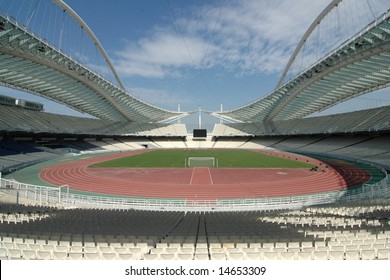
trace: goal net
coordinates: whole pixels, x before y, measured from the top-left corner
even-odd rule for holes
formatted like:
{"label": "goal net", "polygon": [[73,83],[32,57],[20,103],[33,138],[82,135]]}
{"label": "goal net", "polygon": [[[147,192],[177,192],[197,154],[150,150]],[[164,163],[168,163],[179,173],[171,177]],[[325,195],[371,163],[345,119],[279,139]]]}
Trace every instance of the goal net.
{"label": "goal net", "polygon": [[188,157],[186,161],[186,167],[218,167],[218,159],[217,159],[213,157]]}

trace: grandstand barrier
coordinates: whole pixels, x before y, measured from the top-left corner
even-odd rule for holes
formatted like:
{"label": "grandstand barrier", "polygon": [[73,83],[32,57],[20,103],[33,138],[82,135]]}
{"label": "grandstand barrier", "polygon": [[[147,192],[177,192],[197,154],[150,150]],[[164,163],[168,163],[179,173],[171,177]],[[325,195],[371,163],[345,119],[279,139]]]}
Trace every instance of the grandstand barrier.
{"label": "grandstand barrier", "polygon": [[118,197],[113,197],[94,195],[83,195],[70,192],[68,186],[55,187],[39,186],[18,182],[14,180],[0,179],[2,192],[15,199],[17,203],[45,206],[52,206],[62,208],[86,208],[109,209],[133,209],[146,210],[169,211],[203,212],[218,211],[260,211],[290,209],[298,209],[309,206],[339,202],[348,202],[358,200],[388,197],[390,194],[390,188],[387,182],[387,176],[383,180],[375,184],[365,184],[361,187],[344,190],[306,195],[269,198],[257,198],[209,200],[164,199],[150,198]]}

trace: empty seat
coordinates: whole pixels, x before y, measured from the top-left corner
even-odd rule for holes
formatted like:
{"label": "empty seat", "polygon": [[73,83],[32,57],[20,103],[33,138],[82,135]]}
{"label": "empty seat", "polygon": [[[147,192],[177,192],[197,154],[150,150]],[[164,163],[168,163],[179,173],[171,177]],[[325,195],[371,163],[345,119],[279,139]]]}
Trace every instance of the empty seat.
{"label": "empty seat", "polygon": [[278,258],[278,253],[274,252],[264,252],[263,254],[262,252],[263,259],[266,260],[277,260]]}
{"label": "empty seat", "polygon": [[177,259],[180,260],[192,260],[194,259],[193,254],[184,254],[180,253],[177,255]]}
{"label": "empty seat", "polygon": [[380,260],[389,260],[390,258],[390,249],[378,249],[377,252],[377,259]]}
{"label": "empty seat", "polygon": [[226,249],[235,248],[235,244],[233,243],[223,243],[222,246],[222,248]]}
{"label": "empty seat", "polygon": [[55,251],[52,256],[53,256],[53,259],[56,260],[66,260],[67,258],[67,253],[65,252],[57,252]]}
{"label": "empty seat", "polygon": [[246,243],[237,243],[236,246],[236,248],[248,248],[248,244]]}
{"label": "empty seat", "polygon": [[156,248],[168,248],[168,244],[166,243],[157,243],[156,246]]}
{"label": "empty seat", "polygon": [[133,260],[135,259],[133,255],[134,254],[126,253],[119,253],[118,255],[118,259],[123,260]]}
{"label": "empty seat", "polygon": [[295,260],[295,253],[291,252],[281,252],[279,256],[281,257],[278,259],[283,260]]}
{"label": "empty seat", "polygon": [[329,259],[332,260],[344,260],[344,251],[330,251],[329,254]]}
{"label": "empty seat", "polygon": [[8,257],[8,253],[6,249],[4,248],[0,248],[0,258],[4,260],[6,260]]}
{"label": "empty seat", "polygon": [[60,245],[58,246],[53,246],[53,251],[56,252],[68,252],[69,248],[66,246]]}
{"label": "empty seat", "polygon": [[210,243],[209,248],[222,248],[221,243]]}
{"label": "empty seat", "polygon": [[9,249],[14,249],[16,248],[15,243],[11,242],[3,242],[2,247],[2,248]]}
{"label": "empty seat", "polygon": [[374,260],[375,258],[375,250],[362,250],[361,253],[361,259],[364,260]]}
{"label": "empty seat", "polygon": [[312,252],[297,252],[297,260],[312,260]]}
{"label": "empty seat", "polygon": [[102,259],[107,260],[113,260],[117,259],[117,254],[115,253],[102,253]]}
{"label": "empty seat", "polygon": [[158,254],[154,254],[152,253],[150,254],[144,254],[143,259],[146,260],[157,260],[159,259],[159,255]]}
{"label": "empty seat", "polygon": [[96,260],[100,259],[100,255],[97,253],[84,253],[84,259],[89,260]]}
{"label": "empty seat", "polygon": [[175,258],[175,254],[171,254],[161,253],[163,254],[159,254],[161,255],[159,256],[161,260],[174,260]]}
{"label": "empty seat", "polygon": [[261,254],[258,252],[246,252],[245,255],[245,259],[248,260],[261,260]]}
{"label": "empty seat", "polygon": [[224,253],[211,253],[210,255],[210,259],[213,260],[226,260],[226,254]]}
{"label": "empty seat", "polygon": [[169,254],[173,254],[177,255],[179,253],[180,249],[181,248],[166,248],[165,251],[165,253]]}
{"label": "empty seat", "polygon": [[206,248],[196,248],[195,253],[198,254],[208,254],[208,249]]}
{"label": "empty seat", "polygon": [[96,253],[96,254],[100,252],[99,248],[95,247],[84,247],[84,253]]}
{"label": "empty seat", "polygon": [[208,247],[207,243],[197,243],[196,245],[196,249],[200,248],[204,248],[208,249]]}
{"label": "empty seat", "polygon": [[195,255],[194,259],[197,260],[209,260],[209,255],[207,254],[195,254]]}
{"label": "empty seat", "polygon": [[141,248],[130,248],[128,249],[130,254],[132,254],[134,258],[139,260],[143,258],[144,253],[143,253]]}
{"label": "empty seat", "polygon": [[8,258],[11,259],[21,259],[22,255],[21,251],[18,249],[8,249]]}
{"label": "empty seat", "polygon": [[36,251],[30,250],[23,250],[22,253],[22,258],[26,260],[35,260],[37,258],[37,254]]}
{"label": "empty seat", "polygon": [[29,249],[28,248],[27,244],[21,243],[16,243],[15,245],[15,249],[18,249],[22,251],[25,250]]}
{"label": "empty seat", "polygon": [[193,254],[195,252],[194,248],[180,248],[179,253],[182,254]]}
{"label": "empty seat", "polygon": [[227,260],[244,260],[244,253],[240,252],[236,252],[234,253],[228,253],[227,256]]}
{"label": "empty seat", "polygon": [[83,254],[81,253],[69,253],[67,259],[70,260],[82,260],[83,258]]}
{"label": "empty seat", "polygon": [[300,248],[300,243],[298,242],[290,242],[289,241],[288,246],[289,249],[294,248]]}
{"label": "empty seat", "polygon": [[51,260],[52,258],[52,253],[47,251],[37,251],[37,259],[42,260]]}
{"label": "empty seat", "polygon": [[359,251],[355,250],[356,251],[346,251],[345,254],[345,259],[348,260],[360,260],[360,255]]}
{"label": "empty seat", "polygon": [[83,251],[83,247],[81,246],[71,246],[69,252],[72,253],[82,253]]}

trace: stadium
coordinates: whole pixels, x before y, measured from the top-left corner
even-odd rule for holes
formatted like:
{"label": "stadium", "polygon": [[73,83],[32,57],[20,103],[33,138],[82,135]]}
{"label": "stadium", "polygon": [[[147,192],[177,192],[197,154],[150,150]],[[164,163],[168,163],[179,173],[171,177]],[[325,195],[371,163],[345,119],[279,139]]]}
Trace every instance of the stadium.
{"label": "stadium", "polygon": [[[390,81],[390,7],[386,1],[329,0],[289,52],[290,58],[271,92],[249,103],[232,109],[215,111],[198,108],[184,111],[163,109],[131,94],[127,91],[117,71],[118,65],[113,63],[96,35],[78,13],[62,0],[0,3],[0,83],[2,87],[32,94],[65,105],[90,117],[45,112],[45,105],[30,98],[21,98],[0,92],[0,168],[1,192],[0,260],[310,260],[390,260],[390,182],[388,178],[390,167],[390,105],[348,112],[314,115],[343,102],[378,91],[387,92]],[[369,18],[360,25],[351,21],[352,29],[343,37],[329,28],[329,22],[338,22],[339,17],[352,6],[358,7],[352,17]],[[84,54],[74,55],[85,45],[89,44],[102,62],[83,58]],[[179,31],[180,39],[192,57],[180,24],[172,9],[172,18]],[[39,18],[51,28],[60,27],[53,39],[44,33]],[[219,120],[210,129],[205,128],[205,121],[209,116]],[[211,35],[215,35],[217,23],[225,10],[221,6]],[[192,128],[184,122],[189,117],[196,119]],[[312,57],[313,46],[317,45],[318,57]],[[206,54],[212,51],[209,38]],[[67,49],[66,41],[75,43]],[[330,42],[329,35],[338,40]]]}

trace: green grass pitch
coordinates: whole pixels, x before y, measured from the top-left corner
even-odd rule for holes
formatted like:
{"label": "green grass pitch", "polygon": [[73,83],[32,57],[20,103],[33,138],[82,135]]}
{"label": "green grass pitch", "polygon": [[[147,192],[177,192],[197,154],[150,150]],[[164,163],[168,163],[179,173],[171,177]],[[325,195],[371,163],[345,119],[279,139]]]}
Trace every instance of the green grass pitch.
{"label": "green grass pitch", "polygon": [[263,153],[247,150],[188,150],[154,150],[144,153],[122,158],[95,164],[90,167],[160,167],[185,168],[185,160],[189,157],[213,157],[218,159],[219,168],[310,168],[314,166],[307,163],[289,159],[276,157],[262,154]]}

